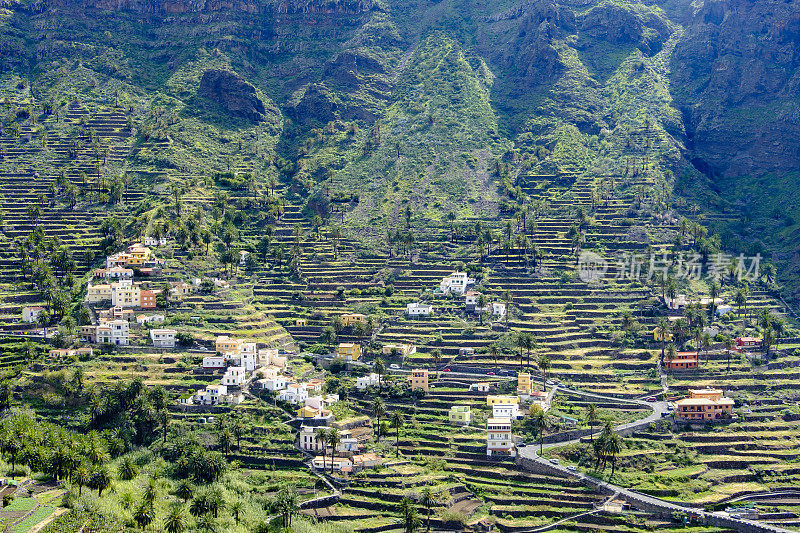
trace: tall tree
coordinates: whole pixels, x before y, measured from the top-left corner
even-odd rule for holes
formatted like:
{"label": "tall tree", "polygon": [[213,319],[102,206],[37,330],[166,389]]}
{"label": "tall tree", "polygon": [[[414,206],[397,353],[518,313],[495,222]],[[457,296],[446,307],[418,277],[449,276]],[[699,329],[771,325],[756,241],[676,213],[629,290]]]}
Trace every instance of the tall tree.
{"label": "tall tree", "polygon": [[380,437],[381,427],[380,423],[381,419],[386,413],[386,408],[384,403],[381,398],[376,398],[372,404],[372,411],[376,418],[377,424],[375,428],[376,434],[376,442],[380,442]]}
{"label": "tall tree", "polygon": [[398,410],[394,410],[391,417],[391,422],[392,426],[396,431],[396,454],[399,458],[399,440],[400,430],[404,423],[404,419],[402,413]]}

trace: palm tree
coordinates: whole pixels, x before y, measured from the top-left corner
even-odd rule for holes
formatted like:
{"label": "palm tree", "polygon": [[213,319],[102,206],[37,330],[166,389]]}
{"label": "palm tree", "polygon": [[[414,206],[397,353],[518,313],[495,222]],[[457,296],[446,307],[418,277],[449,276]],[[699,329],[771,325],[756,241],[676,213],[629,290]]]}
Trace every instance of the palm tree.
{"label": "palm tree", "polygon": [[523,352],[526,342],[525,338],[526,334],[523,332],[518,332],[516,338],[516,345],[519,350],[520,366],[521,370],[524,366],[524,352]]}
{"label": "palm tree", "polygon": [[505,290],[503,294],[503,298],[505,302],[506,306],[505,321],[506,319],[506,331],[508,331],[509,325],[509,317],[511,313],[511,306],[513,299],[513,295],[510,290]]}
{"label": "palm tree", "polygon": [[677,352],[676,348],[674,344],[670,343],[667,348],[667,359],[671,361],[675,359]]}
{"label": "palm tree", "polygon": [[480,324],[483,325],[483,318],[486,311],[486,308],[488,304],[488,298],[485,294],[481,293],[478,298],[478,303],[477,301],[479,312]]}
{"label": "palm tree", "polygon": [[547,373],[551,365],[551,361],[549,357],[545,355],[541,355],[538,359],[537,364],[542,374],[543,383],[542,381],[543,392],[546,392],[546,379]]}
{"label": "palm tree", "polygon": [[535,342],[531,333],[525,333],[524,339],[524,343],[523,347],[525,348],[527,355],[527,365],[529,368],[531,364],[530,360],[532,351],[535,346]]}
{"label": "palm tree", "polygon": [[693,332],[693,339],[695,342],[695,348],[698,354],[698,361],[699,359],[699,354],[702,346],[703,330],[701,327],[696,327]]}
{"label": "palm tree", "polygon": [[72,478],[73,482],[78,485],[79,489],[79,496],[83,495],[82,494],[82,487],[89,484],[90,477],[88,471],[84,465],[80,465],[74,472]]}
{"label": "palm tree", "polygon": [[298,498],[296,492],[292,489],[283,488],[279,491],[276,502],[276,507],[282,518],[282,523],[285,528],[291,528],[292,517],[299,512]]}
{"label": "palm tree", "polygon": [[730,360],[731,350],[736,346],[735,341],[730,335],[725,335],[723,339],[723,344],[726,351],[727,365],[727,372],[730,372]]}
{"label": "palm tree", "polygon": [[661,355],[660,362],[662,366],[663,364],[666,344],[666,339],[669,332],[669,325],[668,321],[665,317],[661,317],[657,325],[656,330],[656,335],[660,338],[661,342]]}
{"label": "palm tree", "polygon": [[413,502],[408,497],[404,497],[401,501],[399,505],[401,517],[405,533],[412,533],[420,527],[420,520]]}
{"label": "palm tree", "polygon": [[742,307],[746,302],[745,294],[743,289],[739,288],[736,292],[734,300],[737,306],[737,315],[740,319]]}
{"label": "palm tree", "polygon": [[240,516],[243,510],[243,505],[241,501],[237,500],[231,507],[231,513],[234,517],[235,523],[238,525],[240,521]]}
{"label": "palm tree", "polygon": [[376,398],[372,404],[372,410],[375,415],[377,420],[376,433],[376,442],[380,442],[380,423],[381,419],[386,413],[386,407],[381,398]]}
{"label": "palm tree", "polygon": [[498,365],[497,361],[497,357],[499,353],[499,348],[497,344],[498,343],[492,343],[490,346],[489,350],[492,357],[494,361],[495,367],[495,369],[499,368]]}
{"label": "palm tree", "polygon": [[599,412],[597,407],[594,403],[590,403],[586,409],[586,420],[590,427],[590,441],[594,440],[593,439],[593,429],[594,425],[599,419]]}
{"label": "palm tree", "polygon": [[430,487],[427,486],[422,489],[421,495],[420,504],[424,506],[426,511],[426,531],[430,533],[430,524],[431,510],[433,506],[436,502]]}
{"label": "palm tree", "polygon": [[328,435],[328,442],[331,447],[331,475],[333,475],[334,467],[334,462],[336,455],[336,451],[341,442],[342,439],[337,428],[330,428]]}
{"label": "palm tree", "polygon": [[770,349],[775,339],[775,333],[771,326],[765,327],[762,332],[762,344],[764,353],[766,358],[768,358],[770,353]]}
{"label": "palm tree", "polygon": [[617,455],[621,452],[622,445],[622,441],[619,435],[612,432],[604,441],[604,455],[611,458],[612,465],[611,478],[614,474]]}
{"label": "palm tree", "polygon": [[786,325],[784,321],[779,318],[774,318],[771,326],[775,334],[775,347],[776,353],[779,349],[779,345],[781,337],[786,333]]}
{"label": "palm tree", "polygon": [[404,420],[402,413],[398,410],[392,412],[391,421],[392,427],[396,429],[396,454],[399,458],[399,438],[400,430],[403,426]]}
{"label": "palm tree", "polygon": [[219,442],[219,446],[223,453],[227,459],[229,453],[233,437],[230,431],[226,427],[218,434]]}
{"label": "palm tree", "polygon": [[544,431],[546,428],[547,423],[546,414],[542,408],[538,404],[534,404],[529,411],[529,423],[535,434],[539,438],[540,444],[540,454],[542,453],[543,447],[543,443]]}
{"label": "palm tree", "polygon": [[720,291],[720,287],[718,282],[715,279],[711,284],[709,289],[711,301],[710,306],[710,321],[714,321],[716,303],[715,300],[719,295]]}
{"label": "palm tree", "polygon": [[152,503],[146,502],[148,501],[143,501],[136,511],[133,517],[140,529],[145,529],[153,521],[155,512]]}
{"label": "palm tree", "polygon": [[329,436],[328,430],[323,427],[319,427],[315,429],[316,437],[316,441],[322,449],[323,455],[323,471],[325,470],[325,466],[327,462],[327,448]]}
{"label": "palm tree", "polygon": [[382,394],[382,377],[386,371],[386,367],[384,362],[381,358],[377,358],[375,362],[374,368],[376,373],[377,373],[379,378],[378,382],[379,386],[379,394]]}
{"label": "palm tree", "polygon": [[178,485],[176,489],[175,495],[182,499],[184,504],[190,499],[194,496],[195,491],[195,487],[190,481],[186,480],[182,480]]}
{"label": "palm tree", "polygon": [[164,524],[164,530],[168,533],[183,533],[187,525],[186,520],[185,509],[183,505],[176,504],[171,507]]}
{"label": "palm tree", "polygon": [[706,332],[707,333],[703,333],[701,340],[701,345],[706,354],[706,365],[709,361],[709,351],[712,341],[710,334]]}

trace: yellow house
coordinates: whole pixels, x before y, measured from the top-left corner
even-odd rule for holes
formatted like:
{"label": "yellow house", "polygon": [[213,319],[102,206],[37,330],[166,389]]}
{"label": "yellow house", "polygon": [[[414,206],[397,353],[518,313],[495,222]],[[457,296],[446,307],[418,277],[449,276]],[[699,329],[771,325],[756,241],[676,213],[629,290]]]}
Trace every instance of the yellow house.
{"label": "yellow house", "polygon": [[450,408],[449,415],[449,420],[451,424],[463,426],[468,426],[471,421],[471,410],[469,406],[463,405],[455,405]]}
{"label": "yellow house", "polygon": [[349,361],[353,361],[358,360],[361,356],[361,345],[353,343],[340,343],[337,350],[338,356],[344,359]]}
{"label": "yellow house", "polygon": [[295,326],[298,327],[303,327],[307,326],[307,319],[303,318],[299,318],[295,319]]}
{"label": "yellow house", "polygon": [[351,326],[357,323],[366,323],[367,319],[365,315],[357,313],[351,313],[347,314],[344,314],[341,316],[344,327]]}
{"label": "yellow house", "polygon": [[668,331],[661,333],[659,328],[657,326],[653,331],[653,337],[655,341],[664,342],[672,342],[673,338],[672,334]]}
{"label": "yellow house", "polygon": [[242,339],[233,339],[228,336],[218,336],[216,339],[216,351],[223,354],[228,353],[232,353],[237,354],[241,352],[242,343]]}
{"label": "yellow house", "polygon": [[150,261],[153,257],[152,251],[148,248],[138,243],[135,243],[129,247],[127,252],[129,256],[127,262],[128,266],[142,265]]}
{"label": "yellow house", "polygon": [[112,305],[122,307],[141,307],[141,293],[140,286],[130,281],[132,280],[122,280],[111,285],[112,293]]}
{"label": "yellow house", "polygon": [[529,396],[532,391],[532,384],[531,377],[530,373],[519,373],[518,376],[517,394],[521,395],[525,395]]}
{"label": "yellow house", "polygon": [[423,390],[427,392],[429,389],[429,379],[428,370],[424,369],[413,369],[410,378],[410,382],[411,390],[419,389]]}
{"label": "yellow house", "polygon": [[491,407],[497,404],[519,404],[519,399],[517,396],[499,395],[488,395],[487,398],[487,406]]}
{"label": "yellow house", "polygon": [[88,286],[87,293],[85,301],[88,303],[96,303],[111,300],[112,296],[111,284],[99,284],[97,285]]}
{"label": "yellow house", "polygon": [[710,420],[730,417],[733,413],[734,400],[723,396],[723,390],[707,388],[705,389],[690,389],[688,398],[681,399],[676,402],[676,410],[675,415],[677,419],[692,420]]}
{"label": "yellow house", "polygon": [[326,409],[318,409],[314,407],[310,406],[305,406],[297,410],[297,418],[312,418],[321,417],[325,418],[331,415],[331,411]]}

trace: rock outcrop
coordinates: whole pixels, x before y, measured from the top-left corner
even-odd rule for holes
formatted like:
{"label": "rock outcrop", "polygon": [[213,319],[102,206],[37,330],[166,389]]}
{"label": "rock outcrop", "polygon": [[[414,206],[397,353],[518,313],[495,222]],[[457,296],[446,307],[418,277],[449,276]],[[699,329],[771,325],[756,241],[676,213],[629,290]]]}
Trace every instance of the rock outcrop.
{"label": "rock outcrop", "polygon": [[778,173],[796,169],[800,150],[800,2],[769,0],[706,0],[692,4],[692,16],[673,55],[672,79],[676,101],[683,110],[692,148],[697,157],[698,167],[707,173],[731,176]]}
{"label": "rock outcrop", "polygon": [[218,104],[227,113],[232,116],[256,122],[264,119],[265,109],[264,104],[258,96],[254,87],[234,73],[226,70],[207,70],[202,76],[198,90],[198,94]]}

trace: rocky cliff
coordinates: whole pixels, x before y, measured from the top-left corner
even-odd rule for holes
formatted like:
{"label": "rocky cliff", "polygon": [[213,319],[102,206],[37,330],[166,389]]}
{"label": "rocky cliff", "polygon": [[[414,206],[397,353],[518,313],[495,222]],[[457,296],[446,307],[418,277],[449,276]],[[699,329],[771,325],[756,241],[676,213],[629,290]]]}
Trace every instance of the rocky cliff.
{"label": "rocky cliff", "polygon": [[769,0],[703,0],[686,6],[689,17],[672,59],[673,92],[684,113],[693,152],[701,169],[710,174],[734,176],[787,172],[796,168],[800,151],[800,105],[798,98],[800,80],[800,2]]}

